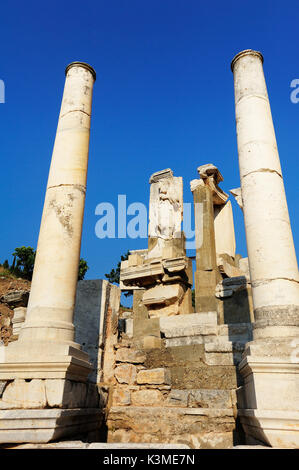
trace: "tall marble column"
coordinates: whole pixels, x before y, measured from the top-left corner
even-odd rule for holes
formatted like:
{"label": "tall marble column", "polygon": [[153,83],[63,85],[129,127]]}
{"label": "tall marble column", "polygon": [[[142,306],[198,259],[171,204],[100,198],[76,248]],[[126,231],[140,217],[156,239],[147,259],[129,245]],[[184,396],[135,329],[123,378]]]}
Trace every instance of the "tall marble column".
{"label": "tall marble column", "polygon": [[242,360],[239,365],[240,372],[244,380],[244,386],[238,389],[238,413],[249,444],[262,442],[275,447],[299,448],[299,374],[298,352],[299,336],[299,281],[297,264],[277,146],[263,69],[263,58],[260,52],[249,50],[245,50],[236,55],[231,64],[234,77],[237,134],[242,197],[255,319],[253,341],[248,343]]}
{"label": "tall marble column", "polygon": [[92,369],[88,356],[75,341],[73,319],[76,292],[86,185],[91,113],[92,92],[96,74],[88,64],[73,61],[66,69],[66,80],[46,192],[30,295],[25,324],[20,333],[18,340],[0,349],[0,379],[4,384],[4,390],[0,399],[0,443],[47,442],[70,436],[83,435],[99,429],[102,419],[97,386],[89,381],[88,377]]}
{"label": "tall marble column", "polygon": [[[77,369],[73,375],[75,379],[88,374],[90,366],[87,355],[80,350],[80,346],[74,342],[74,333],[73,316],[77,282],[86,187],[93,85],[96,78],[95,70],[87,64],[73,61],[66,69],[65,85],[45,197],[30,295],[25,323],[22,329],[17,343],[12,343],[5,351],[5,363],[19,362],[22,358],[28,363],[25,368],[18,367],[18,377],[52,377],[53,368],[50,364],[54,353],[56,359],[61,356],[76,357]],[[37,361],[44,363],[38,370],[27,365]],[[0,364],[0,378],[6,378],[3,369]],[[69,371],[75,367],[69,367],[65,363],[65,368]],[[66,372],[61,368],[61,376],[64,377]]]}
{"label": "tall marble column", "polygon": [[294,336],[299,334],[298,318],[299,314],[299,276],[281,168],[263,69],[263,58],[260,52],[250,50],[245,50],[236,55],[231,65],[234,76],[236,117],[239,163],[245,225],[255,316],[255,337]]}
{"label": "tall marble column", "polygon": [[73,314],[77,281],[86,186],[90,128],[92,93],[95,76],[94,70],[88,65],[74,62],[67,67],[65,85],[46,193],[37,250],[26,321],[19,338],[21,342],[38,340],[53,341],[73,344],[74,338]]}

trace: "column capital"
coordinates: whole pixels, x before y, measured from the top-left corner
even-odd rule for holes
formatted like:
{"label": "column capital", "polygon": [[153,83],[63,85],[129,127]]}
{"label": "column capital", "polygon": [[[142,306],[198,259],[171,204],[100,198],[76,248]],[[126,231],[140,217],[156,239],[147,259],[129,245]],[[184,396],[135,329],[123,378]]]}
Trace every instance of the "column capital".
{"label": "column capital", "polygon": [[240,52],[236,55],[234,57],[231,63],[231,67],[232,73],[234,70],[234,66],[237,60],[244,56],[249,55],[251,55],[259,57],[263,64],[264,59],[262,54],[261,53],[261,52],[250,49],[247,49]]}
{"label": "column capital", "polygon": [[90,72],[92,72],[91,73],[95,81],[96,79],[96,73],[92,66],[84,62],[76,61],[74,61],[67,66],[65,70],[65,74],[66,76],[71,67],[82,67],[86,69]]}

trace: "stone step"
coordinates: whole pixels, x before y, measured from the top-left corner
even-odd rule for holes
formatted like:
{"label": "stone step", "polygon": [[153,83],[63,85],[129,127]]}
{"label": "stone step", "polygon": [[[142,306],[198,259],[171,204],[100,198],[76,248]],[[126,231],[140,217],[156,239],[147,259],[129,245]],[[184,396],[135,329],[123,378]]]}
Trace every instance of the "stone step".
{"label": "stone step", "polygon": [[217,322],[217,312],[207,312],[203,313],[198,313],[182,315],[176,315],[168,317],[160,317],[160,330],[162,334],[165,338],[186,337],[190,336],[207,335],[216,335],[218,331]]}
{"label": "stone step", "polygon": [[[230,328],[230,325],[219,325],[215,331],[214,327],[211,331],[210,325],[205,325],[197,328],[187,326],[181,330],[173,329],[168,329],[166,332],[167,336],[164,340],[165,347],[171,347],[210,343],[214,342],[219,338],[223,341],[243,344],[243,350],[247,342],[252,341],[252,329],[245,324],[245,326]],[[173,335],[173,337],[169,336]]]}
{"label": "stone step", "polygon": [[233,446],[233,432],[235,428],[235,421],[232,409],[199,408],[153,407],[142,406],[144,407],[129,406],[127,407],[111,407],[107,418],[108,436],[109,442],[178,442],[187,444],[194,448],[226,448]]}
{"label": "stone step", "polygon": [[[234,363],[234,356],[239,353],[207,353],[203,344],[194,344],[192,345],[178,346],[160,350],[151,350],[147,352],[147,359],[145,365],[148,369],[153,368],[166,368],[170,371],[172,388],[179,389],[214,389],[227,390],[235,388],[240,381],[240,377]],[[207,354],[209,356],[207,361]],[[216,354],[216,357],[212,356]]]}
{"label": "stone step", "polygon": [[239,364],[242,358],[242,355],[245,348],[245,343],[228,341],[223,337],[217,337],[213,341],[204,344],[205,352],[205,363],[208,365],[235,365]]}
{"label": "stone step", "polygon": [[239,341],[230,341],[222,335],[222,337],[212,336],[189,336],[191,337],[173,338],[164,339],[166,348],[183,347],[202,345],[202,352],[198,352],[198,359],[201,357],[206,365],[236,365],[241,361],[243,352],[244,352],[247,341],[243,342]]}
{"label": "stone step", "polygon": [[204,364],[186,368],[180,366],[176,367],[174,366],[170,368],[172,385],[172,388],[189,389],[194,389],[198,388],[226,390],[236,389],[240,381],[240,377],[236,370],[235,365],[229,364]]}
{"label": "stone step", "polygon": [[182,346],[197,345],[202,344],[213,341],[216,337],[215,335],[209,334],[201,334],[197,335],[183,336],[179,337],[167,338],[164,339],[164,343],[166,348]]}
{"label": "stone step", "polygon": [[205,356],[205,361],[206,365],[211,366],[236,366],[241,362],[242,358],[242,353],[240,352],[220,352],[216,353],[210,352],[212,353],[206,353]]}
{"label": "stone step", "polygon": [[187,408],[206,408],[225,409],[232,408],[236,403],[236,394],[234,390],[202,389],[173,389],[164,386],[153,388],[145,387],[139,388],[137,386],[121,387],[119,386],[114,389],[111,404],[113,406],[143,406]]}
{"label": "stone step", "polygon": [[217,337],[211,341],[204,344],[205,352],[223,353],[236,352],[241,352],[241,354],[244,350],[245,346],[244,342],[236,341],[237,342],[225,340],[227,339],[223,337]]}
{"label": "stone step", "polygon": [[[78,440],[74,441],[66,441],[56,442],[44,444],[23,444],[15,446],[6,446],[7,448],[14,449],[80,449],[187,449],[191,448],[187,445],[178,443],[177,444],[157,443],[104,443],[100,442],[88,443],[81,441]],[[126,459],[124,462],[127,463]]]}
{"label": "stone step", "polygon": [[269,449],[267,450],[274,449],[279,449],[277,448],[269,447],[265,445],[266,446],[260,445],[236,445],[238,446],[233,446],[232,449],[243,449],[247,450],[264,449]]}
{"label": "stone step", "polygon": [[55,439],[58,440],[66,436],[72,436],[75,428],[77,435],[88,433],[100,428],[103,418],[103,411],[97,408],[90,408],[62,409],[55,408],[51,409],[26,409],[0,410],[0,420],[1,424],[0,431],[0,444],[29,442],[34,443],[45,443]]}
{"label": "stone step", "polygon": [[187,389],[183,390],[177,389],[172,389],[169,394],[166,401],[165,405],[168,406],[198,408],[214,408],[219,409],[223,408],[226,409],[231,408],[235,402],[235,393],[230,390],[202,389]]}
{"label": "stone step", "polygon": [[167,328],[163,328],[162,332],[162,337],[169,338],[176,338],[196,336],[201,336],[199,335],[206,336],[217,335],[217,326],[211,325],[191,325],[185,324],[185,326],[175,327],[177,326],[170,326]]}
{"label": "stone step", "polygon": [[252,340],[252,323],[239,323],[233,324],[217,325],[217,316],[216,312],[208,312],[210,313],[182,315],[160,318],[160,330],[162,335],[165,339],[166,347],[189,344],[200,344],[212,341],[215,336],[220,336],[229,341],[246,343]]}

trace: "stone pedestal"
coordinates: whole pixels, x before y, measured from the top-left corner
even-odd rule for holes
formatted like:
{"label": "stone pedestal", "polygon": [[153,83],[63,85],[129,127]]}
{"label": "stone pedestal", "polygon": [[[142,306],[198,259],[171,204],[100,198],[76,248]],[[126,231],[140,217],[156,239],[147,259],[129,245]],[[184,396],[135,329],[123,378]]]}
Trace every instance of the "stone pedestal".
{"label": "stone pedestal", "polygon": [[183,182],[181,177],[174,177],[171,169],[166,169],[153,174],[150,179],[149,230],[148,249],[131,251],[128,259],[121,263],[120,279],[123,287],[140,289],[134,291],[133,320],[133,336],[139,342],[160,345],[159,318],[190,313],[193,311],[191,287],[193,282],[192,275],[192,261],[186,255],[185,236],[181,229],[183,210]]}
{"label": "stone pedestal", "polygon": [[[0,348],[0,379],[7,382],[0,404],[1,410],[15,409],[13,419],[15,431],[11,432],[7,411],[1,411],[1,425],[0,442],[19,442],[30,437],[18,433],[23,426],[23,411],[19,414],[19,408],[29,410],[32,403],[25,398],[33,388],[39,396],[38,404],[33,408],[39,408],[37,421],[32,420],[36,442],[44,442],[45,436],[42,431],[39,435],[37,430],[45,425],[38,420],[48,416],[48,408],[88,408],[90,403],[86,399],[86,379],[92,367],[89,361],[88,356],[74,340],[74,332],[73,318],[77,281],[86,186],[92,95],[95,73],[89,65],[81,62],[74,62],[67,67],[65,85],[45,198],[30,295],[25,322],[20,332],[19,339],[5,348]],[[49,402],[45,397],[48,382],[54,381],[59,390],[59,396],[56,403]],[[71,427],[76,434],[76,423],[82,422],[82,413],[80,409],[72,411]],[[59,414],[54,425],[56,414],[52,413],[52,426],[60,428],[60,436],[64,433]],[[74,400],[79,389],[85,395],[81,402],[75,406]],[[72,393],[66,393],[71,385]]]}
{"label": "stone pedestal", "polygon": [[241,189],[253,299],[255,321],[253,336],[254,341],[249,344],[245,355],[240,365],[240,371],[245,381],[244,388],[240,392],[241,399],[239,412],[246,434],[275,447],[299,447],[298,409],[299,403],[299,368],[298,359],[294,353],[299,343],[299,280],[297,264],[275,135],[266,85],[263,72],[263,57],[258,51],[246,50],[238,54],[232,61],[232,69],[234,76],[237,131]]}
{"label": "stone pedestal", "polygon": [[299,399],[299,382],[298,378],[299,370],[298,359],[294,356],[296,341],[284,338],[249,342],[244,357],[238,366],[244,379],[244,385],[238,394],[242,395],[239,412],[240,420],[248,437],[252,437],[273,447],[299,448],[299,413],[298,409]]}

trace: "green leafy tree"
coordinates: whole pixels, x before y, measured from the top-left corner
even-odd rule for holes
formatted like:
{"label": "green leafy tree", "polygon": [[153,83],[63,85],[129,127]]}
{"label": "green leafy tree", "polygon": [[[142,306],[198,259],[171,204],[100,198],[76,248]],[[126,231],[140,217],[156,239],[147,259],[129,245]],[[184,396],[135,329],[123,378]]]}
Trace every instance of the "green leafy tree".
{"label": "green leafy tree", "polygon": [[14,260],[12,265],[10,268],[11,272],[17,275],[26,279],[31,280],[32,278],[33,271],[36,252],[32,247],[27,247],[23,246],[15,249],[13,254]]}
{"label": "green leafy tree", "polygon": [[[30,280],[32,279],[33,270],[35,261],[36,251],[31,247],[27,247],[23,246],[15,249],[13,256],[14,257],[12,265],[10,267],[7,260],[4,261],[3,266],[5,269],[9,269],[11,273],[19,277]],[[84,279],[86,273],[89,268],[86,261],[82,258],[80,258],[78,274],[78,280]]]}
{"label": "green leafy tree", "polygon": [[87,271],[89,268],[86,261],[82,258],[81,257],[79,263],[78,280],[83,280]]}
{"label": "green leafy tree", "polygon": [[[120,282],[120,272],[121,262],[127,260],[130,253],[129,250],[123,255],[121,255],[121,259],[118,263],[116,269],[113,268],[108,274],[105,274],[105,276],[108,280],[111,283],[115,283],[119,284]],[[125,292],[124,293],[126,297],[132,295],[132,290]]]}
{"label": "green leafy tree", "polygon": [[118,262],[117,267],[116,269],[112,269],[109,274],[105,274],[105,276],[108,280],[111,283],[115,283],[119,284],[120,280],[120,272],[121,262],[127,260],[130,253],[127,251],[128,252],[124,255],[121,255],[121,259],[122,260]]}
{"label": "green leafy tree", "polygon": [[8,260],[5,260],[2,266],[3,266],[3,268],[8,270],[9,269],[9,265]]}

